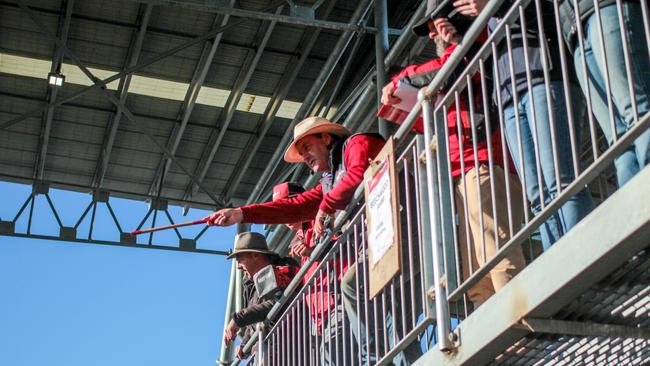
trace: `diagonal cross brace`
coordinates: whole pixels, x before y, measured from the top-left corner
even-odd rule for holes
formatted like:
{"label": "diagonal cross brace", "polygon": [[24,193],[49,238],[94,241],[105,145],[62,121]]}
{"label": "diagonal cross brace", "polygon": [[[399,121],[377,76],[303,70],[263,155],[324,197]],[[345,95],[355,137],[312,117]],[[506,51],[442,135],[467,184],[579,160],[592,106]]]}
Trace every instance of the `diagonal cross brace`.
{"label": "diagonal cross brace", "polygon": [[223,201],[212,193],[199,181],[192,175],[190,171],[181,164],[178,160],[164,145],[157,141],[151,133],[147,131],[137,122],[135,117],[129,109],[118,99],[112,94],[106,90],[105,83],[90,72],[75,54],[64,44],[50,33],[45,25],[33,13],[28,7],[24,0],[19,0],[19,5],[24,12],[28,15],[46,37],[58,45],[64,52],[81,70],[94,84],[97,87],[101,90],[105,97],[118,107],[122,109],[124,116],[131,122],[133,127],[139,132],[143,134],[180,168],[183,172],[189,176],[191,180],[201,188],[218,206],[223,207],[226,205]]}

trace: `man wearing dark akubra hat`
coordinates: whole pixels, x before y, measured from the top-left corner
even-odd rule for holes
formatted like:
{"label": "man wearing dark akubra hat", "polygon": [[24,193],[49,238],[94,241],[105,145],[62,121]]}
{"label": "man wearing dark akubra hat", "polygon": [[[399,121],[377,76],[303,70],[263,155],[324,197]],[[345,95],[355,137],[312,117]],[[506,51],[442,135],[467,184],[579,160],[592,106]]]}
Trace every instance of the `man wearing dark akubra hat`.
{"label": "man wearing dark akubra hat", "polygon": [[235,340],[240,329],[245,328],[245,334],[236,352],[238,358],[243,359],[248,356],[242,349],[255,330],[253,325],[265,320],[268,314],[298,271],[298,265],[291,260],[281,258],[274,252],[268,249],[265,237],[261,234],[253,232],[245,232],[237,235],[234,250],[226,259],[236,259],[238,269],[242,270],[244,274],[243,291],[245,303],[243,309],[232,314],[231,319],[224,332],[224,343],[229,344]]}

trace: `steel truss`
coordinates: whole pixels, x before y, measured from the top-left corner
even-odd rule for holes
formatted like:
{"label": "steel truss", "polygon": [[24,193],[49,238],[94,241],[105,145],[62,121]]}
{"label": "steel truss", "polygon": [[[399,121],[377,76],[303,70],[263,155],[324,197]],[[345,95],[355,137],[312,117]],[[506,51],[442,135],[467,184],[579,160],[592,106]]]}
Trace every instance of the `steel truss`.
{"label": "steel truss", "polygon": [[[95,190],[90,197],[90,201],[79,215],[74,225],[68,226],[61,220],[57,206],[50,196],[50,184],[45,181],[36,181],[32,186],[32,190],[26,198],[11,221],[0,219],[0,235],[12,237],[31,238],[90,244],[111,245],[125,247],[158,249],[221,255],[226,255],[230,252],[217,250],[200,249],[196,247],[208,226],[192,237],[183,237],[178,229],[173,229],[178,239],[177,243],[154,243],[153,233],[149,234],[147,244],[138,244],[136,240],[119,220],[110,202],[111,192],[104,190]],[[51,212],[59,228],[59,236],[38,234],[33,233],[35,206],[36,201],[40,196],[44,197]],[[164,215],[171,224],[175,223],[168,209],[169,204],[167,200],[158,198],[152,198],[149,204],[149,208],[135,230],[142,229],[147,221],[151,217],[151,227],[155,227],[159,214]],[[110,226],[113,230],[114,240],[102,240],[93,237],[94,228],[97,221],[96,214],[102,206],[106,207],[114,226]],[[27,214],[27,226],[24,232],[17,231],[16,222]],[[81,233],[80,226],[87,221],[89,224],[87,233]]]}

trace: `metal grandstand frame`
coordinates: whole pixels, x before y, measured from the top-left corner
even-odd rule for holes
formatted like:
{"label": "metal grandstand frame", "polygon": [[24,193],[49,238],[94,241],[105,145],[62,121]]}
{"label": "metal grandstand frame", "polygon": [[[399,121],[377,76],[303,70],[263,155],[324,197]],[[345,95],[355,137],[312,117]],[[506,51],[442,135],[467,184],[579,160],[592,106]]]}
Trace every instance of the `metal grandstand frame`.
{"label": "metal grandstand frame", "polygon": [[[302,179],[306,174],[302,169],[286,168],[279,174],[279,157],[290,138],[292,126],[304,116],[320,112],[334,113],[333,107],[338,107],[334,118],[338,119],[357,110],[361,103],[372,103],[372,94],[380,91],[381,83],[373,83],[368,76],[363,79],[364,88],[344,88],[345,81],[356,78],[350,69],[353,61],[364,61],[359,49],[373,44],[379,61],[388,46],[389,35],[399,35],[402,31],[388,28],[386,1],[362,0],[345,14],[339,7],[351,8],[335,0],[297,3],[293,1],[224,1],[160,0],[123,2],[121,6],[137,6],[126,56],[117,72],[101,77],[92,67],[99,61],[81,55],[74,42],[79,30],[77,22],[89,19],[98,20],[74,10],[87,5],[71,0],[62,0],[58,11],[51,4],[34,1],[18,0],[2,3],[3,7],[19,11],[24,20],[19,26],[32,29],[33,35],[54,45],[49,72],[60,76],[64,60],[70,60],[87,78],[86,86],[66,92],[67,81],[62,86],[48,85],[43,103],[33,108],[33,103],[3,108],[0,131],[8,141],[12,132],[26,123],[39,120],[41,125],[31,174],[26,174],[14,169],[3,169],[0,180],[31,184],[32,192],[13,218],[2,220],[2,235],[102,244],[169,249],[218,254],[227,252],[196,249],[196,243],[205,231],[191,238],[184,238],[177,232],[177,246],[151,245],[136,244],[110,205],[110,196],[148,201],[149,209],[137,228],[141,228],[150,217],[153,227],[159,212],[173,222],[167,208],[169,204],[183,206],[186,215],[191,207],[210,210],[234,204],[258,201],[275,180],[289,178]],[[109,103],[102,112],[108,115],[90,178],[63,179],[48,172],[52,157],[53,130],[57,125],[57,114],[67,107],[83,107],[84,100],[98,95]],[[216,128],[210,128],[204,148],[190,165],[182,154],[187,147],[183,140],[188,137],[201,91],[208,79],[224,35],[255,20],[256,33],[232,85],[222,109],[217,112]],[[199,47],[200,51],[175,118],[170,119],[172,126],[163,141],[146,114],[138,112],[130,90],[138,73],[147,72],[159,62]],[[280,52],[273,33],[281,24],[299,32],[297,47],[286,64],[285,73],[277,82],[264,109],[253,128],[243,129],[236,126],[241,119],[240,105],[263,59],[268,60],[269,52]],[[125,128],[143,137],[160,154],[146,190],[111,184],[111,171],[120,137]],[[179,44],[153,53],[147,51],[147,41],[158,16],[166,11],[202,12],[213,17],[208,31]],[[49,196],[49,187],[91,193],[90,202],[73,226],[60,221],[55,202]],[[286,98],[295,98],[296,83],[304,81],[303,68],[313,68],[314,52],[322,54],[323,37],[331,40],[325,43],[327,58],[317,59],[323,65],[304,95],[294,119],[279,124],[277,114]],[[216,158],[233,133],[246,134],[246,142],[222,188],[205,181],[214,175]],[[59,236],[34,234],[32,219],[35,199],[41,195],[45,197],[60,228]],[[92,231],[96,209],[102,202],[109,210],[116,229],[115,240],[93,240]],[[16,232],[16,222],[30,205],[28,229],[24,232]],[[167,190],[171,178],[176,183],[180,174],[187,178],[181,194]],[[88,236],[77,237],[77,229],[91,211]],[[242,197],[240,185],[254,176],[256,184]],[[371,10],[376,2],[375,21],[380,27],[368,26]],[[260,154],[270,163],[258,174]],[[8,97],[24,98],[21,94],[4,89],[0,88]],[[270,145],[277,146],[271,155],[260,151]],[[17,54],[22,52],[3,45],[2,50]],[[288,239],[283,230],[273,240]],[[373,40],[364,38],[364,34],[376,34]],[[270,133],[284,131],[281,139]],[[372,62],[364,62],[371,74]],[[15,161],[4,161],[5,165],[15,166]],[[52,17],[56,18],[56,29],[52,28]],[[110,83],[118,83],[112,92]],[[235,44],[231,37],[225,44]],[[274,43],[273,50],[269,51],[269,43]]]}

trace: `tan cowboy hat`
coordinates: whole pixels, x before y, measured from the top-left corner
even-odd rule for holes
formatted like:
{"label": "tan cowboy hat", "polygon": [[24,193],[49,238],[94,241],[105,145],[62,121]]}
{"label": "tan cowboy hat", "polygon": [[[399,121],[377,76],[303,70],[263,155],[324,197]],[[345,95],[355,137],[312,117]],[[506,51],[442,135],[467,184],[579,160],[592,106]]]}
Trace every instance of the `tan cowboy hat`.
{"label": "tan cowboy hat", "polygon": [[305,119],[298,123],[294,128],[294,137],[292,142],[284,154],[284,161],[291,163],[298,163],[303,162],[302,158],[297,150],[295,146],[296,142],[306,136],[321,133],[329,133],[343,138],[351,135],[351,132],[340,124],[334,123],[324,118],[314,116]]}
{"label": "tan cowboy hat", "polygon": [[261,234],[254,232],[244,232],[237,235],[235,243],[234,251],[225,258],[230,259],[235,257],[239,254],[246,253],[257,253],[264,254],[270,256],[276,256],[276,253],[268,249],[265,237]]}

